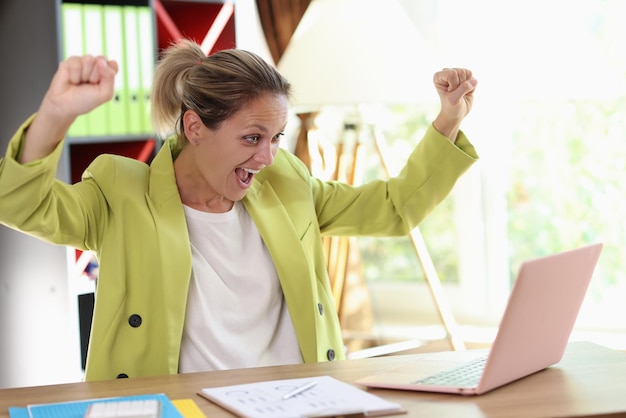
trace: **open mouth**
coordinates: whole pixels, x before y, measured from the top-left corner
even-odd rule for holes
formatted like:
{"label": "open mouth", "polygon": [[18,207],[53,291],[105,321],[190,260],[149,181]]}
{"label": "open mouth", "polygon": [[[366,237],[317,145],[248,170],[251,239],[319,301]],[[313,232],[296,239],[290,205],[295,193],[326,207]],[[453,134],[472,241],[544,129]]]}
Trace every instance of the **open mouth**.
{"label": "open mouth", "polygon": [[249,185],[252,180],[253,176],[259,172],[261,170],[255,170],[244,168],[239,167],[235,169],[235,172],[237,176],[242,183],[246,185]]}

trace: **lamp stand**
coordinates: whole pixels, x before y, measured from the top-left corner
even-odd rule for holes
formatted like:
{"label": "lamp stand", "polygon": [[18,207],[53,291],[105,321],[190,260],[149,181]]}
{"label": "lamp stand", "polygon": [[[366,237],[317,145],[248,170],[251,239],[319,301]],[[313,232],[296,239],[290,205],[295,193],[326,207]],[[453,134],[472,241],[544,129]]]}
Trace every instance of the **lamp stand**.
{"label": "lamp stand", "polygon": [[[446,334],[454,350],[465,350],[465,345],[460,335],[460,331],[444,292],[440,280],[429,253],[419,227],[415,227],[410,234],[410,238],[412,246],[424,273],[433,300],[436,306],[438,314],[446,331]],[[387,177],[389,177],[389,173],[386,155],[384,135],[372,125],[370,123],[369,128],[370,134],[374,141],[376,151],[380,159],[381,165]]]}

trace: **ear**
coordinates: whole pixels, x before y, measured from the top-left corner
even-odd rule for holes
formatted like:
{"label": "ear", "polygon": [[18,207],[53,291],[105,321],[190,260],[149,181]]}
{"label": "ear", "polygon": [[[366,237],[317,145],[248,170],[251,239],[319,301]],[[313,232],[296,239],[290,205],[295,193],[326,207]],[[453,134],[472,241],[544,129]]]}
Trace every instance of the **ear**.
{"label": "ear", "polygon": [[201,137],[202,129],[204,126],[200,117],[195,111],[191,110],[187,110],[183,115],[183,120],[184,132],[187,139],[197,146]]}

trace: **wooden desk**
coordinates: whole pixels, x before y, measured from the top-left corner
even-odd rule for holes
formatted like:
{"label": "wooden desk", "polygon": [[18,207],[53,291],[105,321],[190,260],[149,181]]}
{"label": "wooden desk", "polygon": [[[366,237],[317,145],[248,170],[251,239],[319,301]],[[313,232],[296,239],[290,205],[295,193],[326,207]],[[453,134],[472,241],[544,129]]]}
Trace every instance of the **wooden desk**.
{"label": "wooden desk", "polygon": [[[456,418],[491,417],[505,418],[510,417],[626,417],[626,353],[610,349],[590,343],[576,342],[569,345],[564,359],[555,366],[481,396],[471,397],[385,390],[373,390],[372,392],[386,399],[402,404],[408,412],[408,417],[452,417]],[[165,376],[8,389],[0,389],[0,418],[8,418],[8,406],[25,406],[29,404],[76,400],[136,394],[165,393],[172,399],[192,398],[209,418],[234,416],[196,394],[199,388],[265,380],[325,375],[330,375],[349,383],[383,369],[400,365],[415,359],[417,355],[400,355],[386,357],[292,366],[284,366]]]}

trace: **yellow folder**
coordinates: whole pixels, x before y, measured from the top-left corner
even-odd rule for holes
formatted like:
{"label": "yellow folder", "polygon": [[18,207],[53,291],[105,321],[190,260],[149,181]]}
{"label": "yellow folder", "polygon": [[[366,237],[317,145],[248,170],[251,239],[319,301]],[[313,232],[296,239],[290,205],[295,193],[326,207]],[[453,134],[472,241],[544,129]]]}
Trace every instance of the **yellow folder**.
{"label": "yellow folder", "polygon": [[[82,56],[84,53],[82,4],[74,3],[62,3],[62,34],[63,50],[62,54],[64,60],[72,56]],[[75,137],[83,137],[88,134],[87,119],[87,115],[80,115],[71,126],[68,132],[68,136]]]}
{"label": "yellow folder", "polygon": [[140,98],[140,90],[141,86],[140,79],[140,61],[139,48],[140,35],[138,29],[138,6],[125,5],[123,10],[125,41],[125,57],[126,71],[124,72],[128,98],[128,116],[127,121],[129,134],[139,134],[143,133],[143,114]]}
{"label": "yellow folder", "polygon": [[[94,56],[104,55],[104,43],[103,6],[99,4],[83,4],[83,28],[85,53]],[[103,136],[109,134],[108,111],[107,106],[100,106],[87,114],[88,128],[88,132],[89,136]]]}
{"label": "yellow folder", "polygon": [[140,68],[140,81],[141,85],[140,89],[142,114],[142,129],[144,133],[153,133],[150,114],[150,96],[152,85],[154,68],[156,61],[155,34],[153,16],[151,8],[147,6],[138,6],[138,13],[139,44]]}
{"label": "yellow folder", "polygon": [[126,71],[124,44],[123,17],[123,11],[122,6],[114,5],[103,5],[104,30],[105,34],[104,38],[105,54],[108,59],[113,59],[117,61],[119,69],[118,73],[115,79],[114,92],[114,96],[112,100],[106,103],[108,120],[108,133],[111,135],[124,135],[128,134],[128,94],[124,72]]}
{"label": "yellow folder", "polygon": [[206,418],[206,416],[194,401],[193,399],[177,399],[171,401],[184,418]]}

